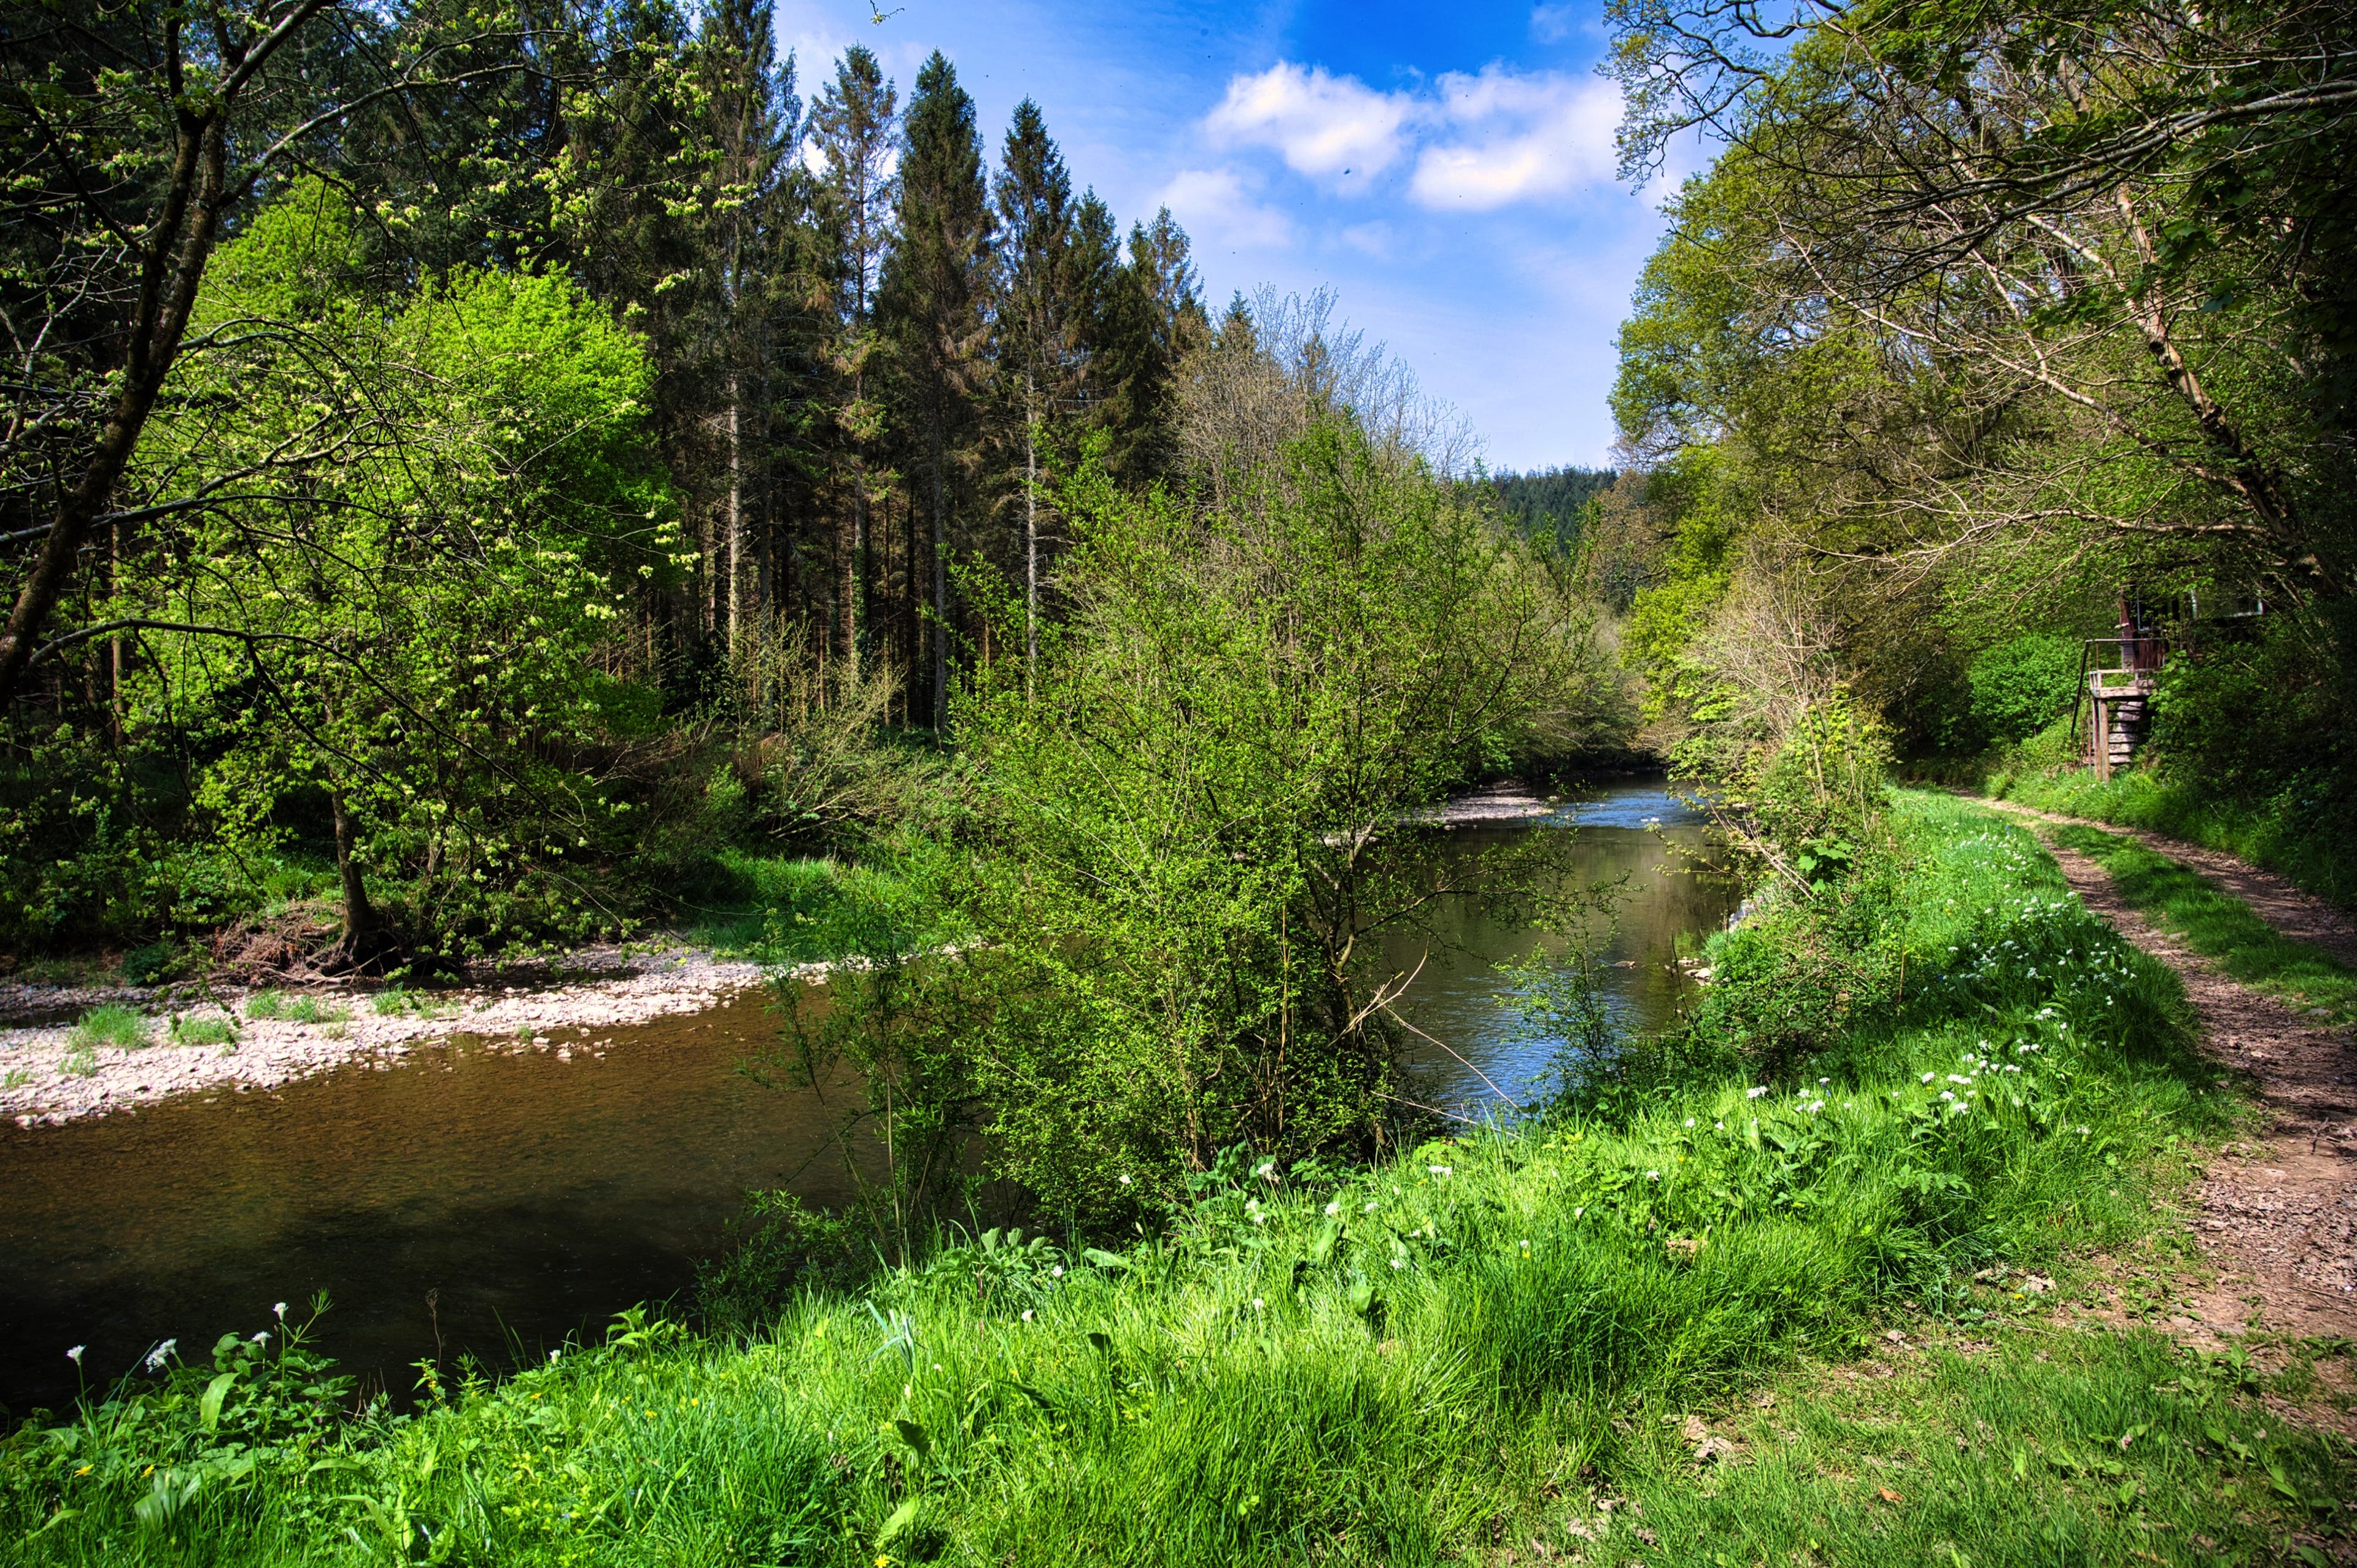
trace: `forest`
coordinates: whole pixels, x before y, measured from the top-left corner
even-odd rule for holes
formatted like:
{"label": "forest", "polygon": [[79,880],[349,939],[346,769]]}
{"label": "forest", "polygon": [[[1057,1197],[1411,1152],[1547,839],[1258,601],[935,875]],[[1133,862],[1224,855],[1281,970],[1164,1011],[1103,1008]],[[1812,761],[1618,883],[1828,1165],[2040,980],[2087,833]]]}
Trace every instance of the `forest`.
{"label": "forest", "polygon": [[1610,464],[1491,469],[1479,431],[1324,288],[1210,295],[1172,209],[1116,215],[1028,96],[996,127],[941,49],[902,83],[871,48],[802,58],[768,0],[0,1],[0,293],[9,345],[0,506],[0,1249],[18,1255],[0,1402],[0,1563],[578,1563],[2344,1562],[2354,1552],[2357,1045],[2357,21],[2336,4],[1605,0],[1620,179],[1663,194],[1663,227],[1618,328]]}

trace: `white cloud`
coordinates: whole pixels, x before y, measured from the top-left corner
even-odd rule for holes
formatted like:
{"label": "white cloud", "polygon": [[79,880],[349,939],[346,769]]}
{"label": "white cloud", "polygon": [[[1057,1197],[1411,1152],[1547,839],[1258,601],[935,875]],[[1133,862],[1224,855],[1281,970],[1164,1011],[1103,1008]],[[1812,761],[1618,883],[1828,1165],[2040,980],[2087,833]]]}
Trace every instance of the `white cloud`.
{"label": "white cloud", "polygon": [[1622,114],[1620,91],[1611,83],[1554,72],[1522,74],[1496,64],[1473,76],[1455,72],[1439,78],[1441,117],[1448,130],[1418,156],[1409,187],[1415,199],[1427,208],[1485,210],[1521,201],[1559,196],[1614,180],[1616,162],[1614,134]]}
{"label": "white cloud", "polygon": [[1380,92],[1351,78],[1282,61],[1262,72],[1231,78],[1224,97],[1202,124],[1221,145],[1265,146],[1277,152],[1292,168],[1345,192],[1364,188],[1374,176],[1414,151],[1408,192],[1418,204],[1437,210],[1489,210],[1514,203],[1564,197],[1587,188],[1612,184],[1616,170],[1614,135],[1622,110],[1618,87],[1597,79],[1555,71],[1523,72],[1495,63],[1477,74],[1446,73],[1428,91]]}
{"label": "white cloud", "polygon": [[1370,256],[1380,260],[1388,259],[1392,254],[1394,236],[1391,225],[1380,220],[1345,227],[1339,236],[1344,243]]}
{"label": "white cloud", "polygon": [[1407,94],[1377,92],[1353,78],[1280,61],[1264,72],[1231,78],[1224,99],[1205,120],[1206,129],[1227,145],[1254,145],[1274,147],[1294,169],[1306,175],[1336,177],[1348,185],[1358,185],[1393,162],[1402,150],[1404,127],[1418,107]]}
{"label": "white cloud", "polygon": [[1243,250],[1284,250],[1293,243],[1292,225],[1284,214],[1260,205],[1253,197],[1254,183],[1235,169],[1224,166],[1211,169],[1182,170],[1159,192],[1156,204],[1168,206],[1199,244],[1211,249]]}
{"label": "white cloud", "polygon": [[1530,20],[1530,31],[1535,40],[1544,43],[1559,43],[1571,35],[1581,20],[1583,8],[1568,3],[1543,4],[1534,5]]}

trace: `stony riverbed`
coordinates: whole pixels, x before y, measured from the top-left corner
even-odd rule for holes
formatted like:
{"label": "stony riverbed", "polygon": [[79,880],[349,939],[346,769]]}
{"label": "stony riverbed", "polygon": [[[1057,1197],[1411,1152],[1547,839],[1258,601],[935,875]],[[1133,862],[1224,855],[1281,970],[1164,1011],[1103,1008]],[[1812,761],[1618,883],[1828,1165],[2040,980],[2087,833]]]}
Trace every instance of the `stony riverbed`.
{"label": "stony riverbed", "polygon": [[[25,1127],[103,1115],[203,1089],[264,1090],[348,1064],[370,1062],[385,1069],[421,1047],[463,1036],[509,1042],[510,1048],[569,1052],[598,1048],[606,1033],[667,1015],[702,1012],[770,977],[763,966],[684,948],[656,946],[571,955],[564,971],[522,983],[493,983],[422,994],[425,1011],[378,1012],[378,993],[322,986],[279,994],[306,1005],[315,1021],[251,1016],[258,992],[223,988],[203,997],[167,990],[68,988],[21,984],[0,988],[0,1016],[58,1020],[0,1028],[0,1114]],[[149,1020],[151,1043],[136,1049],[102,1045],[75,1059],[71,1047],[72,1020],[87,1008],[110,1003],[135,1007]],[[170,1026],[176,1020],[231,1020],[237,1037],[229,1043],[175,1044]],[[791,972],[797,979],[823,979],[826,966],[812,965]]]}

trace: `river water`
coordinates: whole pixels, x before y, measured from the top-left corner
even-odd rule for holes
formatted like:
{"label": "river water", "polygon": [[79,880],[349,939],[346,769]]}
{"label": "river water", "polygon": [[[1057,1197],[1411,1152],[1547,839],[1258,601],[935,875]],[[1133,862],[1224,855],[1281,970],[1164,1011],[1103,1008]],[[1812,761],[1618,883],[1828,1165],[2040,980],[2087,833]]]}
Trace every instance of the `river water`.
{"label": "river water", "polygon": [[[470,1351],[494,1367],[599,1329],[618,1308],[677,1294],[718,1246],[748,1188],[788,1187],[821,1207],[848,1195],[832,1133],[852,1092],[766,1088],[739,1070],[748,1053],[779,1029],[771,996],[759,992],[696,1015],[575,1037],[572,1058],[461,1039],[387,1068],[358,1066],[264,1092],[210,1094],[63,1127],[0,1128],[0,1397],[11,1413],[70,1400],[78,1380],[64,1350],[81,1343],[91,1381],[108,1382],[167,1336],[199,1359],[220,1334],[273,1327],[274,1301],[298,1314],[316,1291],[332,1298],[319,1345],[362,1378],[405,1392],[420,1358]],[[1659,1028],[1691,993],[1674,965],[1679,942],[1722,925],[1734,903],[1725,884],[1692,872],[1704,827],[1654,783],[1607,787],[1537,822],[1451,829],[1443,854],[1467,863],[1569,825],[1556,884],[1613,888],[1605,976],[1615,1018],[1628,1028]],[[1526,1036],[1491,963],[1563,947],[1563,939],[1469,898],[1437,907],[1423,933],[1389,943],[1386,957],[1403,972],[1423,965],[1402,1010],[1437,1041],[1410,1054],[1414,1093],[1426,1102],[1477,1117],[1534,1094],[1554,1047]]]}

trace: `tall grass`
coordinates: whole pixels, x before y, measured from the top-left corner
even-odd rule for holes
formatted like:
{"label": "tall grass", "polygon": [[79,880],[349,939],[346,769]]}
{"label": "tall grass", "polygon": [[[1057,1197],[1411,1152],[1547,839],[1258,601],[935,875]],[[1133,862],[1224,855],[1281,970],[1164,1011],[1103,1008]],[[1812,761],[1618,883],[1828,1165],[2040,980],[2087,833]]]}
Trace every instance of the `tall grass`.
{"label": "tall grass", "polygon": [[102,1046],[128,1050],[145,1047],[152,1042],[152,1020],[133,1007],[108,1004],[87,1011],[70,1032],[69,1048],[75,1051],[93,1051]]}
{"label": "tall grass", "polygon": [[[2116,1560],[2133,1547],[2190,1551],[2191,1526],[2227,1550],[2255,1550],[2313,1494],[2334,1495],[2336,1459],[2320,1446],[2280,1438],[2256,1460],[2215,1445],[2199,1484],[2164,1496],[2165,1471],[2187,1463],[2204,1420],[2246,1428],[2248,1390],[2162,1394],[2166,1348],[2126,1338],[2072,1354],[2069,1377],[2011,1351],[1986,1371],[1957,1371],[1933,1391],[1939,1403],[1882,1413],[1921,1425],[1952,1406],[1983,1455],[1943,1462],[1945,1494],[1920,1496],[1921,1529],[1814,1521],[1832,1505],[1821,1474],[1766,1462],[1696,1491],[1679,1412],[1715,1408],[1763,1378],[1804,1389],[1813,1364],[1881,1348],[1892,1315],[1926,1310],[1989,1323],[2026,1300],[1972,1280],[1992,1264],[2051,1267],[2073,1251],[2127,1245],[2153,1225],[2150,1185],[2181,1176],[2174,1150],[2226,1122],[2233,1102],[2188,1047],[2173,982],[2072,900],[2036,843],[1957,803],[1910,797],[1896,808],[1912,857],[1900,918],[1913,975],[1905,999],[1853,1010],[1857,1023],[1792,1081],[1689,1084],[1611,1121],[1570,1117],[1523,1132],[1483,1131],[1346,1174],[1237,1162],[1232,1180],[1122,1246],[946,1230],[921,1266],[877,1276],[864,1292],[805,1291],[757,1332],[705,1337],[634,1311],[602,1344],[496,1380],[436,1369],[422,1409],[329,1423],[316,1416],[342,1396],[298,1357],[291,1371],[232,1359],[124,1387],[49,1430],[28,1425],[0,1447],[0,1520],[18,1562],[140,1563],[437,1561],[511,1563],[1501,1563],[1503,1543],[1538,1534],[1570,1551],[1609,1540],[1652,1562],[1751,1562],[1753,1541],[1822,1559],[1838,1540],[1857,1560],[1924,1561],[1941,1540],[1965,1542],[1973,1562]],[[2220,1466],[2276,1466],[2283,1496],[2261,1485],[2222,1502]],[[2149,1439],[2122,1502],[2118,1477],[2071,1468]],[[1606,1515],[1598,1501],[1645,1498],[1643,1515]]]}
{"label": "tall grass", "polygon": [[834,859],[765,854],[730,847],[711,856],[709,885],[698,889],[702,910],[685,930],[687,939],[721,955],[781,965],[827,960],[863,950],[866,933],[856,928],[859,911],[877,907],[899,907],[911,895],[891,868],[860,865]]}

